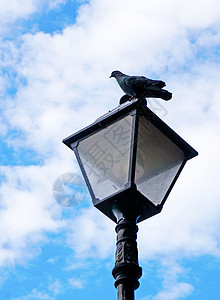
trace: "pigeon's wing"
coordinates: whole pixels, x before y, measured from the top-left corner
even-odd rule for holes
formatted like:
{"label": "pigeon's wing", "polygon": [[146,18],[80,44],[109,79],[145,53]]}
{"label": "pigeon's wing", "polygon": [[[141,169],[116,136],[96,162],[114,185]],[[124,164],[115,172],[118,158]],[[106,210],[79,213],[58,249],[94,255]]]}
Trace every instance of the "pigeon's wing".
{"label": "pigeon's wing", "polygon": [[125,85],[127,90],[131,91],[133,92],[129,94],[137,95],[135,96],[139,95],[147,88],[148,84],[147,78],[140,76],[127,76],[125,80],[124,81],[124,85]]}
{"label": "pigeon's wing", "polygon": [[160,87],[158,88],[162,88],[166,86],[165,82],[164,82],[160,80],[154,80],[148,79],[149,83],[152,83],[149,85]]}
{"label": "pigeon's wing", "polygon": [[158,86],[156,87],[162,88],[166,85],[165,82],[164,82],[160,80],[154,80],[147,78],[143,76],[128,76],[125,80],[125,84],[129,86],[141,88],[146,88],[150,86]]}
{"label": "pigeon's wing", "polygon": [[129,94],[138,97],[140,97],[147,88],[152,85],[151,81],[145,77],[143,76],[127,76],[125,80],[124,81],[124,86],[125,86],[127,91],[129,91],[128,95]]}
{"label": "pigeon's wing", "polygon": [[148,84],[148,79],[146,77],[142,76],[127,76],[125,80],[125,84],[128,86],[133,87],[137,86],[141,86],[145,84]]}

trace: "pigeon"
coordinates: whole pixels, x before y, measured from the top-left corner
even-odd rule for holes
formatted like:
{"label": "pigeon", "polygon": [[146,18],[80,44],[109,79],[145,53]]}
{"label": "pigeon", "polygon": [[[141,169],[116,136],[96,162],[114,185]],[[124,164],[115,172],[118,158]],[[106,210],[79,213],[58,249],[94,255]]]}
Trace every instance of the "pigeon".
{"label": "pigeon", "polygon": [[123,72],[117,71],[113,71],[110,76],[110,78],[114,77],[117,81],[122,90],[127,94],[125,95],[121,98],[120,103],[121,104],[125,102],[134,98],[142,99],[149,98],[160,98],[167,101],[171,99],[173,94],[162,88],[166,85],[164,81],[158,80],[154,80],[147,78],[143,76],[131,76],[121,73]]}

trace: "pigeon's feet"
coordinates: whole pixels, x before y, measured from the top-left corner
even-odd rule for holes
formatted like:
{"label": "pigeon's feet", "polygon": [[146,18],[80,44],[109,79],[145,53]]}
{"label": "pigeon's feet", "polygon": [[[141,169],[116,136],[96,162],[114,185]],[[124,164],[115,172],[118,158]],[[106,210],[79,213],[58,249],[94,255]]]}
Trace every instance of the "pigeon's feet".
{"label": "pigeon's feet", "polygon": [[145,97],[141,96],[143,97],[131,96],[131,97],[127,94],[126,94],[122,96],[119,102],[120,105],[128,101],[130,101],[136,98],[136,100],[137,98],[139,102],[142,102],[147,105],[147,101]]}

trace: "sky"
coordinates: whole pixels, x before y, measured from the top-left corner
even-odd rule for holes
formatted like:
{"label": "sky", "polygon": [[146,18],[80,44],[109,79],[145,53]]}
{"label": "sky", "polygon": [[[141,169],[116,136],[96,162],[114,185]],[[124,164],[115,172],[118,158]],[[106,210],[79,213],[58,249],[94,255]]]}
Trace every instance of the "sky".
{"label": "sky", "polygon": [[187,162],[161,213],[140,223],[138,235],[139,263],[143,270],[139,289],[135,292],[137,300],[220,299],[220,232],[219,159],[220,97],[219,85],[220,79],[220,2],[216,0],[92,0],[88,1],[78,0],[0,0],[0,216],[0,300],[25,300],[40,299],[59,300],[116,299],[116,291],[111,271],[114,266],[115,240],[115,224],[95,208],[88,193],[78,205],[62,206],[53,193],[54,183],[69,175],[81,176],[74,154],[61,140],[91,123],[99,117],[117,106],[120,98],[123,94],[114,79],[108,79],[113,70],[119,70],[130,75],[142,75],[154,79],[160,79],[166,82],[168,90],[174,94],[169,103],[159,99],[149,99],[148,105],[158,116],[199,152],[199,156]]}

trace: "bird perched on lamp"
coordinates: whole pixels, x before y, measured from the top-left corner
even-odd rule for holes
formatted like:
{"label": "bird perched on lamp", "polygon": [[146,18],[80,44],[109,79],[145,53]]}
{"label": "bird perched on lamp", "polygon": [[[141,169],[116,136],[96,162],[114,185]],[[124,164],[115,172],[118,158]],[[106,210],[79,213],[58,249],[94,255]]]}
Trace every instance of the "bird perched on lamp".
{"label": "bird perched on lamp", "polygon": [[167,101],[171,99],[173,94],[162,88],[166,85],[163,81],[159,80],[155,80],[149,79],[143,76],[131,76],[121,73],[123,72],[117,71],[113,71],[110,76],[111,77],[109,78],[114,77],[117,81],[122,90],[126,93],[120,100],[120,104],[124,103],[124,102],[132,100],[134,98],[142,99],[149,98],[160,98]]}

